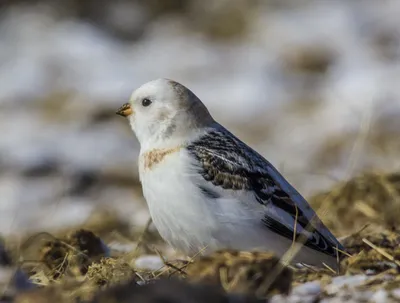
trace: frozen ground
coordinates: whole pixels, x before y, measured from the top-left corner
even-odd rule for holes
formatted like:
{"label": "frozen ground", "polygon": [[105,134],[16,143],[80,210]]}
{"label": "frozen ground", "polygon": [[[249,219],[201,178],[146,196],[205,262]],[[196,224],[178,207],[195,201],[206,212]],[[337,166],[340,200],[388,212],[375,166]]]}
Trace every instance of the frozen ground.
{"label": "frozen ground", "polygon": [[[305,1],[300,5],[273,8],[265,6],[252,13],[250,28],[244,37],[228,42],[210,40],[200,33],[188,30],[180,17],[170,17],[149,23],[143,36],[135,42],[122,42],[105,34],[91,24],[80,21],[56,18],[48,7],[13,7],[3,12],[0,24],[0,194],[0,232],[5,233],[46,229],[81,222],[99,205],[117,210],[123,217],[141,226],[147,219],[147,212],[141,198],[137,185],[136,157],[139,147],[126,122],[114,115],[115,109],[127,100],[132,90],[144,82],[159,77],[172,78],[188,86],[203,100],[216,118],[257,149],[274,164],[306,195],[328,186],[337,180],[346,178],[365,168],[396,170],[400,167],[398,156],[400,120],[396,118],[400,113],[400,0],[337,1]],[[336,140],[340,149],[331,157],[329,143]],[[321,68],[303,62],[322,57]]]}

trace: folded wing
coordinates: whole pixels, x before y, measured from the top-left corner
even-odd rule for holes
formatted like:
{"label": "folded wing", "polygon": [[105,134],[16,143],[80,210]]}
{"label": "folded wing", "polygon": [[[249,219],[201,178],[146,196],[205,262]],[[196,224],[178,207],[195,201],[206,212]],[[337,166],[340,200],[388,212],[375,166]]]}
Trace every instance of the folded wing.
{"label": "folded wing", "polygon": [[220,125],[186,147],[196,157],[200,164],[199,170],[205,180],[211,183],[215,186],[238,191],[242,190],[253,193],[256,201],[266,207],[265,215],[262,221],[266,227],[289,239],[298,241],[301,234],[304,238],[304,245],[322,253],[335,257],[342,254],[337,252],[345,249],[342,246],[320,220],[304,198],[298,193],[268,161],[221,126]]}

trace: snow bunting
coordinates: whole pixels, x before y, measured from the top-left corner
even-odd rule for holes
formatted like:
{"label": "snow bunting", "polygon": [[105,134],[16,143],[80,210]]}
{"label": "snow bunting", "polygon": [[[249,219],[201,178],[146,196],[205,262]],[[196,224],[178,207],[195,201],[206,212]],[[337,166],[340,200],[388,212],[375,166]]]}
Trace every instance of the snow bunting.
{"label": "snow bunting", "polygon": [[319,219],[306,201],[267,160],[236,137],[213,119],[208,110],[198,97],[186,87],[174,81],[166,79],[158,79],[145,84],[134,91],[129,102],[118,109],[117,114],[128,118],[130,124],[140,143],[139,170],[144,195],[153,221],[163,239],[176,249],[189,255],[203,251],[208,252],[220,249],[253,250],[270,250],[281,256],[302,236],[303,245],[292,258],[292,262],[300,262],[321,267],[323,262],[330,266],[337,267],[337,256],[343,247]]}

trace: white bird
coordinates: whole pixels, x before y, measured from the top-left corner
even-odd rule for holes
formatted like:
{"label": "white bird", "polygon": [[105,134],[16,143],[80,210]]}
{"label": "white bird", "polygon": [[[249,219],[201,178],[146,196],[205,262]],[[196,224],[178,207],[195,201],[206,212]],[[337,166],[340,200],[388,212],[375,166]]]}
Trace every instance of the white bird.
{"label": "white bird", "polygon": [[195,94],[183,85],[168,79],[158,79],[145,84],[134,91],[129,102],[118,109],[117,114],[128,118],[131,126],[140,144],[139,167],[140,179],[152,219],[162,238],[177,250],[188,255],[193,255],[203,250],[205,253],[220,249],[255,250],[270,250],[282,257],[303,234],[303,245],[297,253],[291,257],[292,261],[318,266],[325,264],[337,268],[338,255],[344,248],[319,219],[307,202],[269,162],[214,120],[205,106]]}

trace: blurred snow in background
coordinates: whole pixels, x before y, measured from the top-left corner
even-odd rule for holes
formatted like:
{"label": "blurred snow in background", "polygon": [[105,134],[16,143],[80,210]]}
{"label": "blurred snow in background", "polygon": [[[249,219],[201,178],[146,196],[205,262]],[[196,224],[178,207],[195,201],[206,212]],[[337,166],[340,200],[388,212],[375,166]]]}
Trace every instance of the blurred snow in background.
{"label": "blurred snow in background", "polygon": [[115,109],[128,100],[131,92],[142,83],[160,77],[171,78],[187,86],[197,94],[209,108],[214,117],[272,162],[306,196],[366,169],[399,170],[400,161],[400,0],[274,1],[187,1],[169,0],[159,8],[156,1],[86,1],[80,7],[80,1],[52,1],[16,1],[1,5],[0,31],[0,233],[10,233],[61,227],[83,222],[95,208],[103,207],[114,210],[135,225],[143,225],[148,217],[138,184],[136,163],[139,146],[126,121],[114,115]]}

